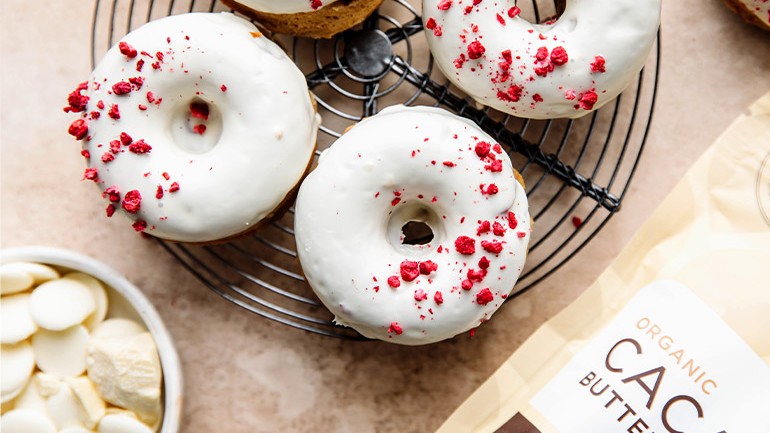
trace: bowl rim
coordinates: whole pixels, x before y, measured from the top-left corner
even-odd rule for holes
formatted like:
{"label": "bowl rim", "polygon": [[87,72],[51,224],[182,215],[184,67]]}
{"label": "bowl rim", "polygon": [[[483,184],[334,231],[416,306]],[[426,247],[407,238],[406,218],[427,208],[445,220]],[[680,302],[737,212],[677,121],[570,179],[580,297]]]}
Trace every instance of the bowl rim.
{"label": "bowl rim", "polygon": [[36,246],[0,249],[0,264],[23,261],[54,265],[86,273],[98,279],[123,296],[136,311],[146,325],[156,344],[163,374],[164,402],[163,419],[159,433],[178,433],[181,421],[183,394],[183,374],[180,359],[170,334],[157,311],[141,290],[122,275],[102,262],[89,256],[70,250],[60,248]]}

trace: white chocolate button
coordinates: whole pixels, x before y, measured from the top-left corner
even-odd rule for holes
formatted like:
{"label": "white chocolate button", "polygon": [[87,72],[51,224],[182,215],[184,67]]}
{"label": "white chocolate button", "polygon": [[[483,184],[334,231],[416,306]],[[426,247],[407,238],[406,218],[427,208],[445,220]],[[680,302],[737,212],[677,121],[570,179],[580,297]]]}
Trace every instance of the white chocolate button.
{"label": "white chocolate button", "polygon": [[0,374],[0,394],[2,402],[6,402],[15,397],[22,391],[31,376],[35,363],[32,346],[26,341],[14,345],[2,345],[0,352],[0,365],[2,365],[2,374]]}
{"label": "white chocolate button", "polygon": [[36,363],[43,372],[60,377],[78,377],[85,371],[89,337],[87,330],[81,324],[62,331],[50,331],[43,329],[39,330],[32,338],[32,344],[34,349]]}
{"label": "white chocolate button", "polygon": [[29,301],[30,295],[25,293],[3,297],[0,306],[0,341],[4,344],[14,344],[26,339],[35,332],[38,328],[36,324],[32,319],[29,307]]}
{"label": "white chocolate button", "polygon": [[18,269],[30,275],[33,279],[33,285],[38,285],[46,281],[56,279],[60,277],[60,274],[53,268],[43,264],[28,262],[13,262],[4,266],[9,266],[14,269]]}
{"label": "white chocolate button", "polygon": [[98,433],[154,433],[148,426],[129,416],[123,415],[106,415],[101,421],[99,425]]}
{"label": "white chocolate button", "polygon": [[131,417],[138,420],[138,418],[135,413],[134,413],[130,411],[113,406],[107,408],[105,412],[105,416],[108,415],[123,415]]}
{"label": "white chocolate button", "polygon": [[91,337],[92,339],[113,338],[129,338],[147,331],[139,324],[131,320],[122,318],[112,318],[114,319],[109,319],[99,324],[92,330]]}
{"label": "white chocolate button", "polygon": [[31,288],[34,283],[34,279],[33,276],[23,270],[13,266],[15,264],[8,264],[0,266],[0,293],[6,295],[25,291]]}
{"label": "white chocolate button", "polygon": [[80,419],[79,412],[80,408],[76,398],[67,384],[62,383],[58,392],[47,399],[46,404],[48,413],[58,430],[73,427],[85,427]]}
{"label": "white chocolate button", "polygon": [[93,383],[86,376],[82,376],[77,378],[67,378],[64,380],[70,388],[80,405],[81,410],[79,412],[80,418],[87,428],[94,429],[98,423],[105,414],[105,403],[99,395]]}
{"label": "white chocolate button", "polygon": [[84,428],[78,427],[72,427],[70,428],[66,428],[62,430],[61,430],[57,433],[93,433],[92,431]]}
{"label": "white chocolate button", "polygon": [[35,381],[30,381],[21,394],[16,398],[14,408],[17,409],[22,409],[31,410],[37,412],[42,416],[48,417],[46,408],[45,399],[39,392],[37,387],[33,382]]}
{"label": "white chocolate button", "polygon": [[38,391],[42,397],[47,398],[54,394],[58,393],[61,385],[61,381],[58,377],[48,374],[41,372],[35,373],[34,381],[36,388],[37,386]]}
{"label": "white chocolate button", "polygon": [[58,279],[43,283],[32,291],[30,302],[30,310],[34,321],[42,328],[54,331],[60,331],[83,322],[87,317],[95,311],[96,306],[95,301],[90,289],[80,282],[70,279]]}
{"label": "white chocolate button", "polygon": [[56,429],[54,425],[48,418],[41,416],[38,412],[25,409],[15,409],[4,414],[0,419],[0,430],[3,433],[56,433]]}
{"label": "white chocolate button", "polygon": [[63,278],[77,281],[88,287],[92,294],[93,295],[96,307],[94,312],[86,318],[83,324],[90,330],[105,319],[108,308],[108,300],[106,292],[102,284],[97,280],[91,276],[80,272],[74,272],[65,275]]}

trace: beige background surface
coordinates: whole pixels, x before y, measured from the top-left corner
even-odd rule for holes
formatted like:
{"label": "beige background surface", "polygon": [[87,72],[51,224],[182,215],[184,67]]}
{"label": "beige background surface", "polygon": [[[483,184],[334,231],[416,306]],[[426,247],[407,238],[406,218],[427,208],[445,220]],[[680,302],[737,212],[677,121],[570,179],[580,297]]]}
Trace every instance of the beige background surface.
{"label": "beige background surface", "polygon": [[117,221],[104,219],[101,202],[94,200],[93,186],[78,181],[84,167],[76,145],[65,133],[70,119],[60,111],[69,90],[89,74],[90,22],[93,2],[80,0],[41,2],[2,0],[0,13],[2,90],[0,240],[2,246],[43,245],[71,248],[98,258],[122,272],[149,295],[176,339],[186,377],[184,432],[272,432],[276,431],[351,432],[432,432],[540,324],[580,294],[608,264],[700,153],[752,102],[770,89],[770,34],[743,24],[716,0],[672,0],[664,1],[661,78],[655,119],[644,158],[623,209],[592,244],[552,278],[506,307],[473,340],[466,337],[424,348],[403,348],[380,343],[352,343],[325,338],[277,325],[237,309],[204,288],[155,244],[135,235]]}

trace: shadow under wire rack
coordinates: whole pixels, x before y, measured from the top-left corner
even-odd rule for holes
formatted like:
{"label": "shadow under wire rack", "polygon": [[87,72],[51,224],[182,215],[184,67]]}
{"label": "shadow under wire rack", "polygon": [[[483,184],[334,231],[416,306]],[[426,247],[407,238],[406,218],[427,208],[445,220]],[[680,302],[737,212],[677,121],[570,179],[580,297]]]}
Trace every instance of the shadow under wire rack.
{"label": "shadow under wire rack", "polygon": [[[621,206],[641,156],[652,119],[657,90],[661,43],[657,39],[651,56],[637,80],[616,99],[595,112],[579,119],[527,120],[476,105],[458,89],[452,86],[435,66],[422,34],[423,28],[418,0],[386,0],[377,12],[360,25],[327,41],[271,35],[305,74],[309,88],[315,95],[323,122],[320,128],[317,153],[330,146],[347,127],[394,104],[439,106],[472,120],[502,144],[526,182],[531,214],[536,223],[525,268],[508,302],[539,284],[580,252],[605,226]],[[328,336],[350,339],[365,339],[351,329],[333,325],[332,316],[318,300],[303,277],[296,252],[292,207],[283,217],[255,233],[223,245],[193,246],[157,241],[207,287],[230,302],[256,314],[292,327]],[[92,66],[122,36],[151,20],[178,13],[227,11],[215,0],[95,0],[92,34]],[[532,22],[543,22],[557,14],[558,0],[519,0],[522,16]]]}

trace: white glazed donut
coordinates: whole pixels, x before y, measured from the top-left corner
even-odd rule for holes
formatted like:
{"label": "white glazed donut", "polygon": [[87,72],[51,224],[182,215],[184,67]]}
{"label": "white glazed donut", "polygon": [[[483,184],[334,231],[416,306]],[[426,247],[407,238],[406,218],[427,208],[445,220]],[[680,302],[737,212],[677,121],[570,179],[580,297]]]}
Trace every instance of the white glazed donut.
{"label": "white glazed donut", "polygon": [[275,14],[285,14],[304,13],[316,11],[335,2],[337,0],[235,0],[239,3],[254,10]]}
{"label": "white glazed donut", "polygon": [[108,52],[93,72],[91,78],[70,95],[67,110],[82,114],[70,127],[69,133],[84,141],[83,154],[88,162],[85,178],[96,182],[103,192],[109,217],[117,210],[134,219],[134,229],[168,240],[200,243],[224,239],[253,229],[277,210],[305,174],[313,155],[320,118],[315,111],[302,73],[278,46],[261,35],[253,24],[229,13],[191,13],[164,18],[145,25],[129,34]]}
{"label": "white glazed donut", "polygon": [[[416,345],[440,341],[476,327],[490,317],[510,293],[523,267],[530,237],[530,219],[525,191],[517,180],[509,158],[497,143],[470,121],[436,108],[393,106],[357,124],[322,155],[318,166],[302,184],[296,205],[295,230],[299,258],[308,281],[321,300],[335,315],[336,323],[354,328],[365,336],[407,345]],[[430,227],[434,236],[426,245],[403,244],[402,226],[411,221],[423,222]]]}
{"label": "white glazed donut", "polygon": [[619,95],[634,79],[645,63],[655,39],[660,19],[660,0],[567,0],[566,10],[557,21],[545,24],[532,24],[520,17],[514,0],[423,0],[423,18],[429,45],[437,64],[450,81],[480,103],[516,116],[535,119],[558,118],[577,118],[599,108]]}

